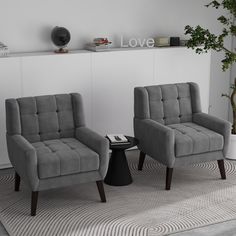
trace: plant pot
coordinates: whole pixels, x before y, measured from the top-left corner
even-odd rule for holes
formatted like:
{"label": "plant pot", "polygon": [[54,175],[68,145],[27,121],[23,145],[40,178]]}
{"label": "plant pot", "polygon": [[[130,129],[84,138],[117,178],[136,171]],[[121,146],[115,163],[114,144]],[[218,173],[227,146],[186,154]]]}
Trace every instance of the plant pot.
{"label": "plant pot", "polygon": [[230,141],[229,149],[227,155],[225,156],[229,159],[236,160],[236,136],[235,134],[231,134]]}

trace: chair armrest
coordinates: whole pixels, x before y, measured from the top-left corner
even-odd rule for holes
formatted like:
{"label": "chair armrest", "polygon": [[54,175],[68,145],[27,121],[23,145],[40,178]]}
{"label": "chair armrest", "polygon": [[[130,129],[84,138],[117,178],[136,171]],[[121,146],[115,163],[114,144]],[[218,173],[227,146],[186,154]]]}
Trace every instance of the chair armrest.
{"label": "chair armrest", "polygon": [[215,132],[220,134],[224,137],[224,141],[223,154],[226,155],[228,150],[230,140],[231,128],[231,123],[225,120],[209,115],[205,113],[195,113],[193,116],[193,122],[198,124]]}
{"label": "chair armrest", "polygon": [[149,119],[144,119],[142,120],[134,118],[134,126],[135,136],[139,141],[138,147],[144,152],[150,156],[154,158],[163,164],[169,167],[173,167],[175,160],[175,155],[174,151],[175,139],[174,131],[170,128],[159,123]]}
{"label": "chair armrest", "polygon": [[99,171],[103,179],[105,176],[107,171],[109,159],[109,141],[104,137],[89,129],[85,127],[80,127],[76,129],[76,138],[81,142],[97,153],[98,153],[100,158],[100,162]]}
{"label": "chair armrest", "polygon": [[32,191],[36,191],[38,187],[39,183],[39,181],[37,169],[37,156],[36,151],[32,144],[27,141],[23,136],[19,135],[8,135],[7,133],[7,144],[9,157],[14,168],[23,180],[25,182],[29,185],[32,190]]}

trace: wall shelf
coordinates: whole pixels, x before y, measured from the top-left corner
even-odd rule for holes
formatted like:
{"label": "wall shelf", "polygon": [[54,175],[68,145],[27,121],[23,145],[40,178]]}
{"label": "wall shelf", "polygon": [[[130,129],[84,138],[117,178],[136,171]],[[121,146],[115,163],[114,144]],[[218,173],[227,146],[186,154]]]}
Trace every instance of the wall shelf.
{"label": "wall shelf", "polygon": [[187,48],[184,46],[174,46],[170,47],[170,46],[168,47],[158,47],[150,48],[146,47],[126,48],[110,48],[110,49],[105,51],[95,52],[88,50],[85,49],[81,50],[71,50],[67,53],[61,53],[63,54],[57,53],[52,52],[54,51],[44,51],[34,52],[10,53],[8,56],[0,57],[0,59],[4,59],[18,57],[38,56],[50,56],[48,55],[55,56],[63,56],[74,54],[92,53],[96,53],[115,52],[123,52],[138,51],[143,50],[141,51],[150,50],[148,51],[153,50],[174,49],[178,49]]}

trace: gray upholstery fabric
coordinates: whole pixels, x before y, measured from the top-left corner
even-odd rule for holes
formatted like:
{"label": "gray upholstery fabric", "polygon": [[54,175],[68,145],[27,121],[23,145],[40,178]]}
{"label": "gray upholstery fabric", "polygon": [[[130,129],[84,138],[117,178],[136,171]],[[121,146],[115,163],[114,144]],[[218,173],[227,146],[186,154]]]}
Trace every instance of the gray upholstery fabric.
{"label": "gray upholstery fabric", "polygon": [[38,161],[36,151],[34,148],[23,136],[19,135],[10,135],[6,134],[7,140],[7,145],[9,157],[12,164],[17,173],[20,175],[24,182],[28,184],[32,191],[36,191],[38,187],[39,183],[39,180],[37,170]]}
{"label": "gray upholstery fabric", "polygon": [[221,150],[219,151],[209,152],[198,154],[184,156],[177,158],[176,158],[175,162],[174,167],[178,167],[187,166],[191,164],[194,164],[208,162],[217,160],[221,160],[225,158]]}
{"label": "gray upholstery fabric", "polygon": [[6,125],[7,131],[9,135],[20,134],[21,134],[21,124],[20,115],[19,106],[18,102],[14,99],[7,99],[5,103],[6,111],[6,115],[8,116],[6,120]]}
{"label": "gray upholstery fabric", "polygon": [[148,93],[146,89],[147,88],[141,87],[136,87],[134,90],[134,108],[135,118],[142,119],[149,119],[150,117],[150,111],[148,99]]}
{"label": "gray upholstery fabric", "polygon": [[82,96],[80,94],[76,93],[72,93],[71,95],[72,99],[73,112],[74,118],[75,127],[77,128],[80,127],[84,127],[85,125],[84,109],[83,107]]}
{"label": "gray upholstery fabric", "polygon": [[192,112],[190,92],[189,85],[187,84],[183,84],[179,85],[173,85],[157,86],[147,87],[146,90],[148,91],[149,99],[150,115],[150,119],[154,120],[163,124],[170,124],[191,121],[192,116]]}
{"label": "gray upholstery fabric", "polygon": [[134,118],[134,130],[135,136],[139,141],[138,145],[139,149],[146,153],[150,156],[156,159],[158,158],[158,161],[163,164],[167,166],[173,166],[175,161],[175,152],[174,154],[175,138],[174,132],[172,129],[157,122],[149,119],[144,119],[142,120]]}
{"label": "gray upholstery fabric", "polygon": [[32,143],[32,146],[36,149],[38,160],[38,174],[40,179],[72,174],[90,171],[99,170],[99,155],[77,140],[73,138],[62,138],[64,139],[50,140],[40,142]]}
{"label": "gray upholstery fabric", "polygon": [[206,127],[220,134],[224,137],[224,144],[223,151],[224,157],[227,153],[230,141],[231,127],[232,126],[231,123],[213,116],[207,114],[201,113],[195,113],[197,114],[193,114],[193,121],[198,124],[202,126]]}
{"label": "gray upholstery fabric", "polygon": [[99,154],[100,158],[100,162],[99,171],[102,177],[103,178],[104,178],[107,172],[109,159],[109,151],[108,153],[109,147],[109,142],[106,138],[102,137],[93,131],[85,127],[81,127],[76,129],[76,138],[81,142],[88,146],[90,149]]}
{"label": "gray upholstery fabric", "polygon": [[213,131],[206,128],[193,123],[188,122],[190,123],[186,123],[174,124],[167,126],[173,129],[175,133],[175,156],[178,157],[189,155],[197,154],[214,151],[222,150],[223,148],[224,141],[223,136]]}
{"label": "gray upholstery fabric", "polygon": [[190,86],[191,102],[192,108],[192,112],[195,113],[201,112],[202,109],[201,108],[200,94],[199,87],[196,83],[191,82],[187,84],[191,85]]}
{"label": "gray upholstery fabric", "polygon": [[[85,183],[90,182],[97,181],[101,180],[101,176],[99,171],[92,171],[88,172],[83,172],[78,174],[64,175],[59,178],[60,177],[54,177],[45,179],[41,179],[37,190],[39,191],[44,190],[51,189],[73,185],[77,185],[81,183]],[[79,188],[79,186],[74,186],[77,188]]]}
{"label": "gray upholstery fabric", "polygon": [[19,98],[17,99],[6,99],[6,106],[7,143],[9,156],[12,164],[19,175],[29,186],[34,191],[73,184],[80,178],[80,182],[103,180],[107,170],[109,145],[107,139],[86,128],[83,109],[82,99],[80,94],[72,93],[74,94],[66,94]]}
{"label": "gray upholstery fabric", "polygon": [[17,99],[18,104],[19,106],[21,122],[22,134],[28,141],[32,142],[68,137],[74,137],[74,131],[75,127],[73,115],[72,104],[72,95],[66,94],[56,95],[33,97],[21,98]]}
{"label": "gray upholstery fabric", "polygon": [[[219,157],[224,158],[228,148],[230,132],[230,123],[226,121],[215,118],[201,112],[200,94],[198,85],[194,83],[186,83],[150,86],[144,87],[138,87],[134,89],[134,129],[135,137],[139,139],[139,149],[168,167],[173,167],[178,164],[191,163],[191,158],[195,164],[197,158],[203,162],[205,154],[205,161],[209,160],[219,160]],[[217,153],[215,159],[211,153]]]}
{"label": "gray upholstery fabric", "polygon": [[198,86],[194,83],[182,83],[180,84],[156,85],[157,86],[139,87],[135,88],[134,103],[134,108],[135,118],[146,119],[151,119],[156,121],[165,125],[192,121],[192,113],[199,112],[201,111],[199,92]]}

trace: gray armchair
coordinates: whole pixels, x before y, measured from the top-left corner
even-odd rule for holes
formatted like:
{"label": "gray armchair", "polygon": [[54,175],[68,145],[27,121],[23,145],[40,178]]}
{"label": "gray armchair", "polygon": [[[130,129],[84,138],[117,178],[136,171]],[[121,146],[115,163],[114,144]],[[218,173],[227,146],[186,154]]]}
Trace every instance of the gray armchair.
{"label": "gray armchair", "polygon": [[226,178],[224,166],[224,159],[228,149],[231,126],[229,122],[217,118],[201,112],[200,98],[198,85],[194,83],[181,83],[179,84],[174,84],[143,87],[137,87],[134,91],[134,130],[135,136],[139,141],[138,147],[140,151],[139,165],[137,169],[142,170],[146,154],[158,161],[167,167],[166,178],[166,190],[170,190],[173,169],[174,167],[197,163],[217,160],[222,179]]}
{"label": "gray armchair", "polygon": [[107,170],[109,154],[108,153],[109,147],[108,140],[85,127],[84,115],[81,95],[74,93],[72,94],[66,94],[19,98],[6,100],[6,115],[7,135],[6,133],[8,151],[10,160],[15,170],[15,191],[19,191],[20,181],[22,179],[32,191],[31,208],[31,216],[36,215],[37,201],[39,191],[92,181],[96,181],[102,203],[106,201],[102,180],[105,176]]}

